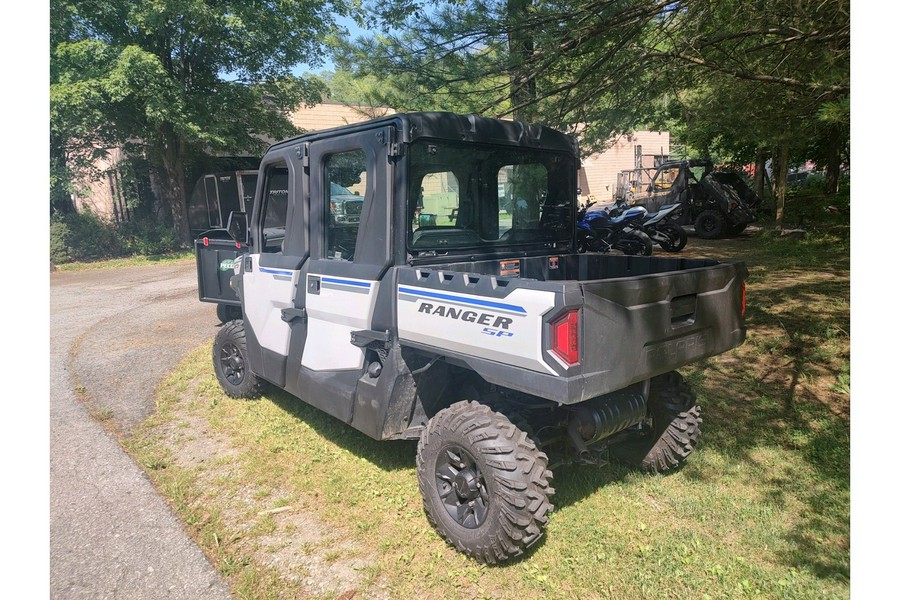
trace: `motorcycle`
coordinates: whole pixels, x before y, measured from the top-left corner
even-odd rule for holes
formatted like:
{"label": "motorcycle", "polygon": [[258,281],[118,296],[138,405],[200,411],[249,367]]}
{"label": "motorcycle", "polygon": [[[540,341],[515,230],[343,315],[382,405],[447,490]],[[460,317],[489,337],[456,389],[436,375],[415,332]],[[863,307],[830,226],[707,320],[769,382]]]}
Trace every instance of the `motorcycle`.
{"label": "motorcycle", "polygon": [[649,256],[652,252],[652,243],[648,237],[634,230],[635,223],[643,219],[647,213],[646,209],[639,207],[629,208],[619,215],[614,217],[606,210],[587,211],[595,202],[590,202],[578,210],[576,227],[579,252],[607,252],[613,249],[618,250],[628,255],[638,255]]}
{"label": "motorcycle", "polygon": [[[648,213],[642,220],[636,221],[629,226],[629,231],[640,231],[667,252],[677,252],[683,249],[687,242],[687,234],[681,226],[674,222],[681,210],[681,204],[670,204],[661,207],[656,213]],[[629,209],[627,204],[621,202],[609,211],[611,215],[621,214]]]}

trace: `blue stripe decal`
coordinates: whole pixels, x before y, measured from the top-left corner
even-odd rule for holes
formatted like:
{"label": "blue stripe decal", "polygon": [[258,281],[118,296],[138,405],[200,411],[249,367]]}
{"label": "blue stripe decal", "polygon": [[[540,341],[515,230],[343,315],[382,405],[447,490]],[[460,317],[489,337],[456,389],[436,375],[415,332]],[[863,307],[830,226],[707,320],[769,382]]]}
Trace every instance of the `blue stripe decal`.
{"label": "blue stripe decal", "polygon": [[478,300],[471,298],[424,291],[408,288],[400,287],[399,292],[405,294],[423,297],[450,301],[477,306],[506,310],[522,314],[528,314],[524,307],[484,300]]}
{"label": "blue stripe decal", "polygon": [[275,275],[279,275],[292,276],[295,271],[285,270],[280,270],[267,268],[263,267],[259,267],[259,271],[263,273],[267,273]]}
{"label": "blue stripe decal", "polygon": [[342,285],[347,285],[367,288],[371,288],[372,283],[353,281],[349,280],[337,279],[329,277],[322,277],[322,281],[325,283],[332,283]]}

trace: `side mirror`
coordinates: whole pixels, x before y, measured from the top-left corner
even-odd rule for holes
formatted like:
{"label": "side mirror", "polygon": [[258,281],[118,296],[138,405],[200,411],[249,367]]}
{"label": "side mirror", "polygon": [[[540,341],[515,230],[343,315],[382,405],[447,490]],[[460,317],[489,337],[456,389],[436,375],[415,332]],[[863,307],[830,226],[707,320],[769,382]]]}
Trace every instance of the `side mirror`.
{"label": "side mirror", "polygon": [[245,212],[232,211],[229,215],[227,225],[227,231],[234,241],[243,244],[248,244],[248,225],[247,216]]}

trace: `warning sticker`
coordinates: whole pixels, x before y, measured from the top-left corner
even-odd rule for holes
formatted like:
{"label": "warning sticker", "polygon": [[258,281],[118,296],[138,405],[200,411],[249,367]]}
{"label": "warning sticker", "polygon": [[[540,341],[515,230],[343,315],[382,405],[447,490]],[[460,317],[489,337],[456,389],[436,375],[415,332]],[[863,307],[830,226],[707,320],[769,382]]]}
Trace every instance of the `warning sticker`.
{"label": "warning sticker", "polygon": [[520,262],[517,258],[516,260],[506,260],[500,261],[500,276],[519,276],[520,272]]}

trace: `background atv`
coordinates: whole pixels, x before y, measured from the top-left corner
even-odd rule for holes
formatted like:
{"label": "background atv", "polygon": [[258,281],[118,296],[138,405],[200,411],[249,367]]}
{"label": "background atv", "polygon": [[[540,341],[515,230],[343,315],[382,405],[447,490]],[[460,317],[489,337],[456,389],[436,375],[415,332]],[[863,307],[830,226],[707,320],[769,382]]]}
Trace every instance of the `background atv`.
{"label": "background atv", "polygon": [[[759,199],[737,174],[713,171],[713,163],[707,158],[665,162],[655,170],[641,169],[623,171],[619,174],[615,200],[624,201],[631,205],[642,206],[653,213],[666,204],[679,203],[683,208],[677,224],[693,226],[698,237],[709,239],[738,234],[749,224],[756,221],[755,209],[759,204]],[[641,180],[645,174],[650,180],[645,189]]]}

